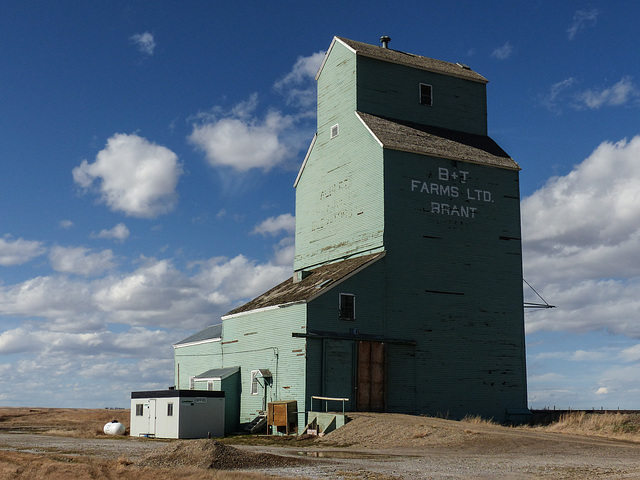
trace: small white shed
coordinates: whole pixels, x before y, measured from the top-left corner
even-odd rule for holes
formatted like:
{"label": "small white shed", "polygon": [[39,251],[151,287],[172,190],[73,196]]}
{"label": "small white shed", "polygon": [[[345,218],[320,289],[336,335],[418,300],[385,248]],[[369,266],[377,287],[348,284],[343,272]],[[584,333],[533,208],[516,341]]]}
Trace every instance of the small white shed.
{"label": "small white shed", "polygon": [[216,437],[224,437],[225,401],[224,391],[182,390],[164,390],[160,391],[143,391],[131,393],[130,436],[145,436],[159,438],[182,438],[186,439]]}

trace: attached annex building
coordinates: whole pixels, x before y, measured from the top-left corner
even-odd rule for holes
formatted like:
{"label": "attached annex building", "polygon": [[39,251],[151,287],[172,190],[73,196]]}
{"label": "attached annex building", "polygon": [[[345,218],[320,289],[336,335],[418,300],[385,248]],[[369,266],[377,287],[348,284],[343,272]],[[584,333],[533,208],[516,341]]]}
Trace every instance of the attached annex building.
{"label": "attached annex building", "polygon": [[226,398],[238,394],[238,423],[249,423],[270,401],[296,399],[301,426],[312,396],[349,398],[345,409],[444,415],[455,418],[476,414],[499,421],[520,420],[528,413],[526,381],[520,226],[519,167],[487,134],[486,79],[468,67],[372,45],[334,37],[317,76],[317,129],[296,180],[296,225],[294,277],[222,317],[222,323],[174,345],[177,388],[220,389],[205,378],[233,368],[237,392],[226,391]]}

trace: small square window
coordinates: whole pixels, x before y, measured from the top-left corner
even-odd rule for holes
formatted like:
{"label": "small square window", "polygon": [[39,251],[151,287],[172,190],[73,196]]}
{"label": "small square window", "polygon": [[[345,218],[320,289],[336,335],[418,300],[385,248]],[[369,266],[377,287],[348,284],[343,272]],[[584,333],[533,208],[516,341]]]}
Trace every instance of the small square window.
{"label": "small square window", "polygon": [[419,83],[419,94],[420,104],[429,106],[433,106],[432,86],[427,84]]}
{"label": "small square window", "polygon": [[173,403],[168,403],[167,406],[167,416],[173,416]]}
{"label": "small square window", "polygon": [[331,127],[331,137],[332,139],[338,136],[339,132],[339,124],[336,124]]}
{"label": "small square window", "polygon": [[340,293],[340,302],[339,307],[341,320],[355,320],[355,295],[346,293]]}
{"label": "small square window", "polygon": [[144,409],[144,405],[142,404],[136,404],[136,416],[143,416]]}

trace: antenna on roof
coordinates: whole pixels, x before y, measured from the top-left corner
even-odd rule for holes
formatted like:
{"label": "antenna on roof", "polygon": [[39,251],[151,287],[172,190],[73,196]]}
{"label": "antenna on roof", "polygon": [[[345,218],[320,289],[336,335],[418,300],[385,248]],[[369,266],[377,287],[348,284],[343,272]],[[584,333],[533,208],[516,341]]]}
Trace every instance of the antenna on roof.
{"label": "antenna on roof", "polygon": [[390,37],[385,35],[380,38],[380,40],[382,44],[382,48],[384,48],[388,49],[388,44],[390,41],[391,40]]}

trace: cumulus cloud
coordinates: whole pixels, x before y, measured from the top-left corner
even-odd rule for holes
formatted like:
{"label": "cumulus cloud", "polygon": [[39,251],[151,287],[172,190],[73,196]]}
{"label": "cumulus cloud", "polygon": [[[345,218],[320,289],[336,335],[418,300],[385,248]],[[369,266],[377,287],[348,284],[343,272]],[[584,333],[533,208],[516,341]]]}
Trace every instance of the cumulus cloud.
{"label": "cumulus cloud", "polygon": [[295,231],[295,217],[288,213],[286,214],[282,214],[276,217],[271,217],[265,220],[255,227],[252,233],[254,234],[258,234],[275,236],[283,232],[291,234]]}
{"label": "cumulus cloud", "polygon": [[136,34],[130,37],[130,39],[136,46],[140,52],[144,54],[149,56],[153,55],[156,45],[154,37],[150,32],[145,32],[140,34]]}
{"label": "cumulus cloud", "polygon": [[49,258],[52,268],[57,271],[63,273],[70,273],[91,276],[100,274],[107,270],[112,269],[115,265],[113,252],[110,250],[105,250],[98,252],[92,252],[90,249],[82,247],[68,247],[54,246],[49,253]]}
{"label": "cumulus cloud", "polygon": [[191,143],[204,152],[210,165],[216,167],[220,166],[229,167],[240,172],[244,172],[256,168],[267,171],[291,157],[296,153],[283,137],[286,132],[293,124],[293,118],[271,110],[263,119],[254,118],[246,119],[242,116],[221,118],[212,122],[193,126],[193,130],[189,137]]}
{"label": "cumulus cloud", "polygon": [[61,220],[59,223],[59,227],[63,229],[69,229],[73,227],[74,225],[72,221],[67,219],[65,220]]}
{"label": "cumulus cloud", "polygon": [[119,223],[110,230],[104,229],[97,233],[92,233],[91,238],[109,239],[116,240],[122,242],[128,238],[131,233],[124,223]]}
{"label": "cumulus cloud", "polygon": [[579,10],[575,12],[572,23],[567,30],[567,33],[569,40],[573,40],[579,31],[596,25],[599,12],[597,9],[593,9],[589,10]]}
{"label": "cumulus cloud", "polygon": [[41,255],[46,251],[43,246],[42,242],[25,240],[21,238],[14,240],[7,236],[0,238],[0,266],[10,266],[23,264]]}
{"label": "cumulus cloud", "polygon": [[200,113],[194,117],[196,121],[188,138],[189,142],[204,153],[211,167],[226,167],[236,172],[244,172],[254,169],[266,171],[292,160],[305,145],[312,130],[306,131],[306,123],[315,116],[315,109],[311,108],[315,103],[316,94],[314,77],[325,55],[319,52],[306,57],[299,57],[290,72],[284,76],[274,84],[274,89],[285,97],[286,104],[295,108],[293,114],[284,114],[278,109],[270,108],[263,116],[257,113],[258,97],[255,93],[228,110],[216,106],[208,112]]}
{"label": "cumulus cloud", "polygon": [[531,283],[538,286],[541,294],[558,308],[554,310],[537,312],[528,315],[527,326],[529,333],[541,330],[561,330],[579,332],[605,330],[640,339],[640,328],[636,320],[640,314],[640,265],[630,259],[640,257],[640,136],[636,136],[628,141],[604,142],[586,159],[566,175],[550,179],[547,184],[522,202],[524,262],[525,276]]}
{"label": "cumulus cloud", "polygon": [[499,60],[503,60],[507,59],[513,55],[515,50],[512,44],[508,41],[503,45],[494,49],[492,53],[492,57],[496,58]]}
{"label": "cumulus cloud", "polygon": [[[143,264],[131,272],[118,275],[114,273],[87,281],[64,275],[41,276],[13,285],[0,286],[0,316],[31,317],[46,319],[59,331],[80,331],[84,329],[103,329],[106,324],[124,324],[134,326],[172,328],[196,329],[214,323],[234,305],[257,296],[291,275],[291,264],[259,263],[240,255],[230,259],[214,258],[194,263],[192,275],[180,271],[170,260],[143,259]],[[60,272],[94,275],[111,267],[113,257],[110,250],[94,253],[87,249],[55,247],[52,251],[52,263]]]}
{"label": "cumulus cloud", "polygon": [[73,169],[73,176],[75,183],[84,189],[95,189],[100,196],[100,200],[112,209],[135,217],[152,218],[172,210],[177,202],[176,186],[182,173],[182,168],[175,153],[165,147],[160,146],[134,134],[116,134],[109,139],[104,149],[99,152],[94,163],[83,160],[81,164]]}

